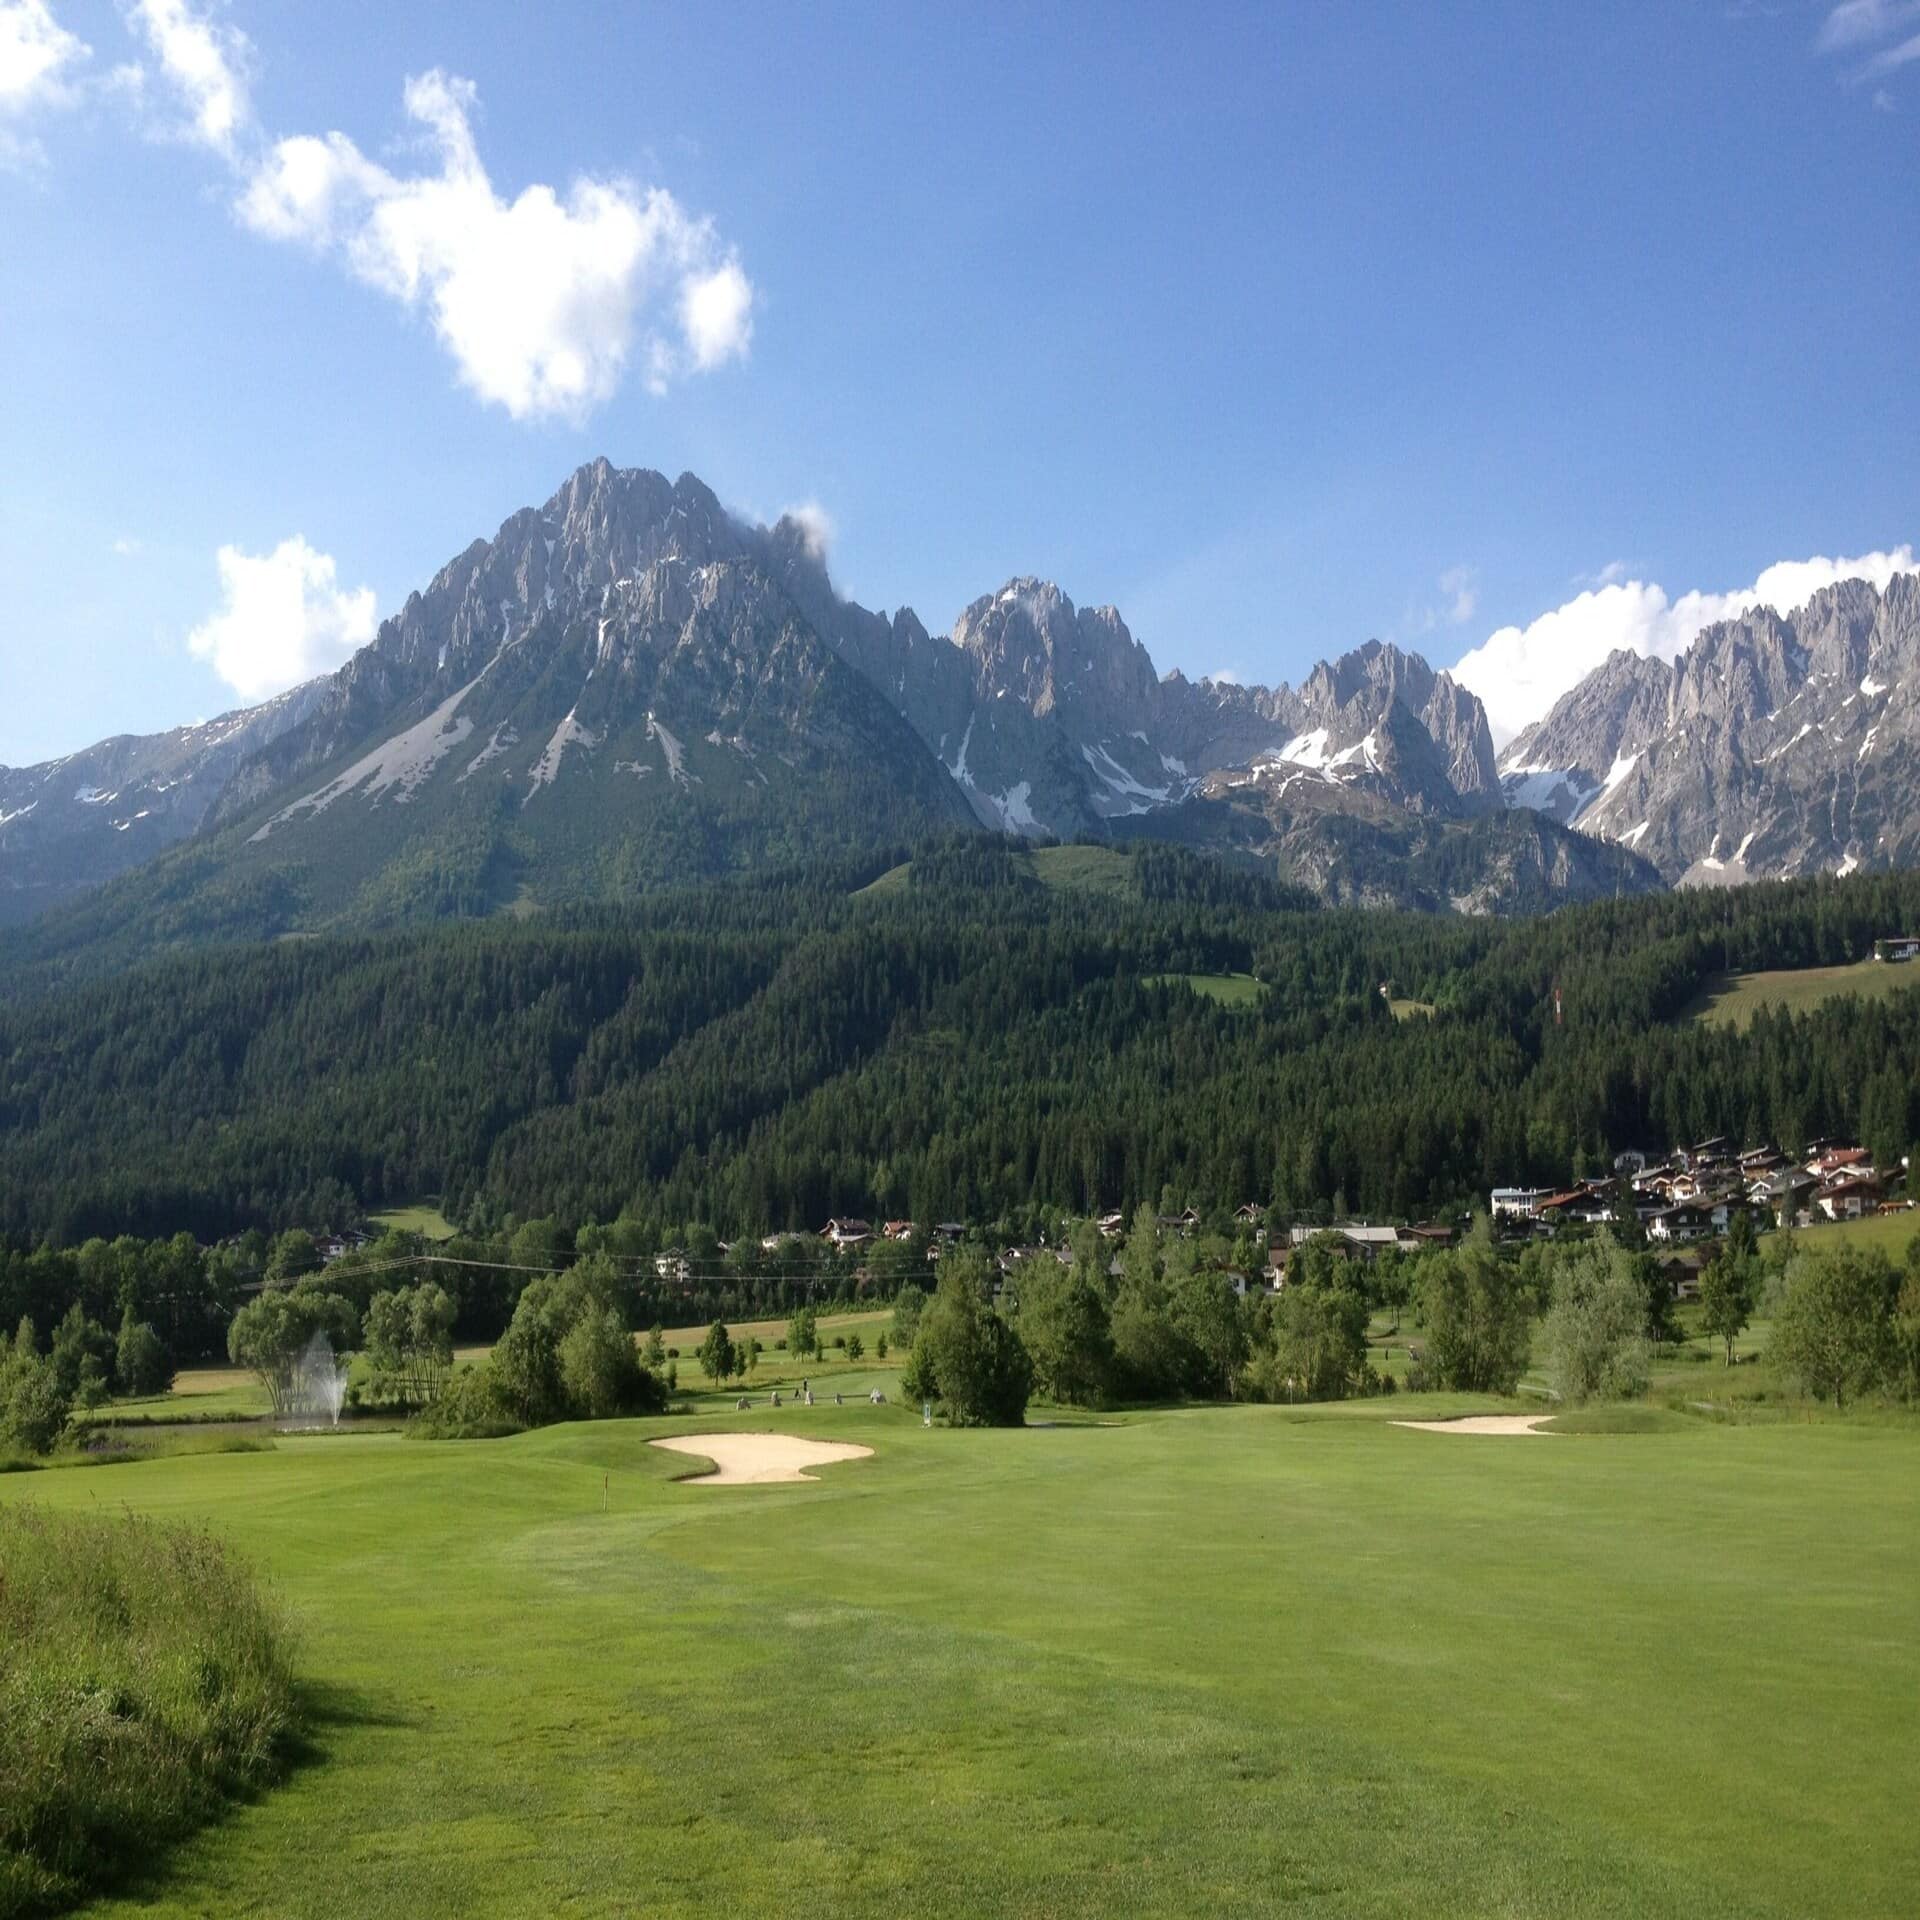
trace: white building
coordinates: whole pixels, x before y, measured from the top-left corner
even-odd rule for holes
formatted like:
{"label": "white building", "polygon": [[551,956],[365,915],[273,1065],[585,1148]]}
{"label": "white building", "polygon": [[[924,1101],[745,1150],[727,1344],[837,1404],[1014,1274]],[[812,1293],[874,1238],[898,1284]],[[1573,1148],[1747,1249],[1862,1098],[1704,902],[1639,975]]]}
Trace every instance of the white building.
{"label": "white building", "polygon": [[1542,1202],[1552,1197],[1554,1189],[1501,1187],[1492,1189],[1490,1197],[1491,1214],[1497,1219],[1503,1217],[1530,1220],[1535,1217]]}

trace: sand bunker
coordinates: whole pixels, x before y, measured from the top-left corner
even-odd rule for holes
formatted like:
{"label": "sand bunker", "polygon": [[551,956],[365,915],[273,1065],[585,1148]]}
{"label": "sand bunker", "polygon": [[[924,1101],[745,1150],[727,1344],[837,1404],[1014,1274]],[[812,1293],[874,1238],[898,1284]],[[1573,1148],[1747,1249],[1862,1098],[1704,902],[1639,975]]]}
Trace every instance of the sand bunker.
{"label": "sand bunker", "polygon": [[1395,1420],[1394,1425],[1426,1432],[1480,1435],[1539,1435],[1545,1423],[1556,1416],[1550,1414],[1532,1415],[1484,1415],[1432,1421]]}
{"label": "sand bunker", "polygon": [[871,1456],[873,1450],[865,1445],[822,1441],[775,1433],[746,1432],[687,1435],[653,1440],[650,1445],[714,1462],[716,1471],[689,1477],[687,1484],[706,1486],[806,1482],[817,1477],[804,1469]]}

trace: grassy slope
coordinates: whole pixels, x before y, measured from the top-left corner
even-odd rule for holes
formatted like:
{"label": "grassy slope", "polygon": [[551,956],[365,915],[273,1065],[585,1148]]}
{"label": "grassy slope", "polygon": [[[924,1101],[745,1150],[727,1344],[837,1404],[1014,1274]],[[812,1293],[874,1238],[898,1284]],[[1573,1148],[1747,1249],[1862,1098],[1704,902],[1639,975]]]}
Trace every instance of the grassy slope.
{"label": "grassy slope", "polygon": [[[856,1407],[563,1429],[490,1444],[287,1441],[271,1454],[160,1461],[116,1470],[113,1496],[142,1511],[212,1515],[268,1567],[305,1627],[305,1663],[331,1705],[317,1760],[277,1794],[186,1846],[138,1912],[299,1915],[788,1913],[798,1899],[847,1914],[1132,1913],[1820,1915],[1903,1911],[1920,1861],[1904,1762],[1920,1668],[1920,1441],[1910,1428],[1700,1426],[1628,1436],[1505,1441],[1414,1434],[1385,1424],[1409,1402],[1300,1412],[1226,1408],[1005,1434],[925,1432],[905,1409]],[[648,1433],[705,1426],[781,1428],[868,1441],[878,1452],[811,1487],[724,1492],[671,1485],[686,1464],[645,1447]],[[84,1505],[97,1475],[21,1475],[46,1500]]]}
{"label": "grassy slope", "polygon": [[[1022,856],[1040,881],[1055,891],[1129,894],[1132,890],[1132,863],[1125,851],[1098,845],[1064,845],[1033,848]],[[856,896],[890,894],[904,889],[910,882],[912,863],[908,861],[886,871],[868,885],[856,890]]]}
{"label": "grassy slope", "polygon": [[444,1241],[454,1237],[455,1229],[445,1218],[436,1204],[419,1204],[391,1209],[369,1215],[370,1223],[377,1227],[419,1234],[431,1241]]}
{"label": "grassy slope", "polygon": [[1185,984],[1196,993],[1226,1006],[1243,1007],[1257,1004],[1265,991],[1263,984],[1252,975],[1187,973],[1150,976],[1143,983],[1148,985]]}
{"label": "grassy slope", "polygon": [[1868,961],[1846,966],[1732,974],[1721,978],[1692,1009],[1693,1017],[1707,1024],[1745,1026],[1762,1006],[1804,1013],[1841,994],[1877,999],[1905,989],[1920,987],[1920,968],[1909,964],[1882,964]]}

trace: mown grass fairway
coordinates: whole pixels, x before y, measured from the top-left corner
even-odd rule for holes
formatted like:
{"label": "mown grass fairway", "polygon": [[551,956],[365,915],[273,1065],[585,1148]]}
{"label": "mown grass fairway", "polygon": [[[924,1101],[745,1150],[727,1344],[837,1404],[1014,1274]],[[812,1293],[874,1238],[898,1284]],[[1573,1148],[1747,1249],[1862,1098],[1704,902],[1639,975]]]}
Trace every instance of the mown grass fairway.
{"label": "mown grass fairway", "polygon": [[[854,1407],[560,1428],[497,1443],[283,1440],[277,1451],[5,1478],[0,1497],[208,1517],[266,1569],[295,1615],[318,1710],[314,1757],[283,1787],[190,1842],[104,1913],[319,1916],[844,1914],[1855,1915],[1908,1911],[1920,1853],[1912,1815],[1912,1703],[1920,1694],[1920,1435],[1902,1427],[1688,1425],[1588,1438],[1478,1439],[1403,1431],[1388,1418],[1464,1405],[1403,1399],[1308,1411],[1222,1407],[1008,1432],[925,1431],[906,1409]],[[674,1484],[689,1465],[645,1441],[705,1424],[862,1441],[876,1457],[826,1469],[819,1486],[705,1490]]]}
{"label": "mown grass fairway", "polygon": [[1707,1024],[1745,1027],[1763,1006],[1778,1011],[1807,1012],[1840,995],[1879,998],[1920,985],[1920,967],[1910,964],[1865,961],[1845,966],[1731,974],[1718,979],[1693,1007],[1694,1017]]}

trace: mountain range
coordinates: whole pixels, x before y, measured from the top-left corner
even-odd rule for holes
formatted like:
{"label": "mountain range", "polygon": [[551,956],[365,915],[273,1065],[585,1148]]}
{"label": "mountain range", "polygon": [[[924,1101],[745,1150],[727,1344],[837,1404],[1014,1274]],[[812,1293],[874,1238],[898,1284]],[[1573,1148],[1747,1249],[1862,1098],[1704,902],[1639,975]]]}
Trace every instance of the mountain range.
{"label": "mountain range", "polygon": [[1764,608],[1707,629],[1672,663],[1618,651],[1509,745],[1499,764],[1506,797],[1640,852],[1673,884],[1713,884],[1920,865],[1920,576],[1905,573],[1878,590],[1862,580],[1836,583],[1787,616]]}
{"label": "mountain range", "polygon": [[34,924],[21,952],[58,955],[92,942],[254,937],[630,896],[662,884],[893,848],[970,825],[1037,837],[1173,840],[1267,866],[1336,902],[1508,913],[1712,877],[1901,862],[1920,825],[1903,804],[1920,730],[1908,668],[1920,635],[1916,582],[1832,588],[1790,621],[1766,613],[1708,632],[1676,666],[1618,654],[1497,760],[1481,702],[1417,655],[1377,641],[1314,668],[1296,689],[1162,676],[1113,606],[1079,607],[1053,582],[1022,575],[971,603],[948,635],[931,635],[910,609],[874,613],[837,593],[811,530],[791,516],[765,528],[732,517],[703,483],[596,461],[449,562],[340,670],[256,708],[160,736],[112,740],[47,766],[0,771],[0,921]]}

